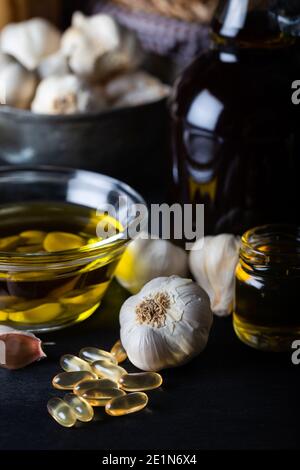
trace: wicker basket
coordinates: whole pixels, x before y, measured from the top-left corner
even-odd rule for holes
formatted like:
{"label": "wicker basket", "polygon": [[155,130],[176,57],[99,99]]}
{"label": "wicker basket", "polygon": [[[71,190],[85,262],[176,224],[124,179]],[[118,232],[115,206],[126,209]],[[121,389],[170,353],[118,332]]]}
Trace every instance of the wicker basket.
{"label": "wicker basket", "polygon": [[211,21],[213,14],[218,3],[218,0],[113,0],[113,1],[134,11],[143,11],[149,13],[157,13],[162,15],[179,19],[186,21],[193,21],[191,22],[199,21],[205,23],[207,23]]}
{"label": "wicker basket", "polygon": [[33,17],[40,16],[44,17],[57,24],[59,24],[62,11],[62,7],[61,0],[45,0],[41,1],[33,0],[1,0],[0,17],[0,29],[7,24],[13,22],[17,22],[21,21],[26,20]]}

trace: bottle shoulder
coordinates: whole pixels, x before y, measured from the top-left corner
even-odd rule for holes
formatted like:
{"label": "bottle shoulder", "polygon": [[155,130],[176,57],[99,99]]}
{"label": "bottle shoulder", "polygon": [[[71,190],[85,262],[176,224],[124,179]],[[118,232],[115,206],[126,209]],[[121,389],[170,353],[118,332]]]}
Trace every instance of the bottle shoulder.
{"label": "bottle shoulder", "polygon": [[241,115],[245,120],[247,115],[251,116],[256,113],[272,115],[289,111],[291,104],[291,84],[300,74],[300,55],[291,50],[273,51],[263,51],[249,50],[236,53],[214,49],[199,56],[182,74],[176,82],[171,102],[171,109],[173,116],[183,118],[192,124],[199,127],[202,120],[207,121],[210,115],[210,127],[215,121],[215,127],[221,118],[226,121],[226,114],[233,125],[235,120],[235,125],[241,123]]}

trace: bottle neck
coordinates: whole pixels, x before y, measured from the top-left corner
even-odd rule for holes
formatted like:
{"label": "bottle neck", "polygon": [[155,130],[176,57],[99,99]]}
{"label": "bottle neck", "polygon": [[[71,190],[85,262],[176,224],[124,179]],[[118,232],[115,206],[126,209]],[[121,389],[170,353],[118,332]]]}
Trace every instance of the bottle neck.
{"label": "bottle neck", "polygon": [[292,38],[284,35],[280,27],[278,16],[275,11],[270,7],[275,3],[271,0],[228,0],[221,2],[213,23],[213,37],[214,41],[217,45],[226,46],[247,47],[264,48],[284,46],[293,42]]}

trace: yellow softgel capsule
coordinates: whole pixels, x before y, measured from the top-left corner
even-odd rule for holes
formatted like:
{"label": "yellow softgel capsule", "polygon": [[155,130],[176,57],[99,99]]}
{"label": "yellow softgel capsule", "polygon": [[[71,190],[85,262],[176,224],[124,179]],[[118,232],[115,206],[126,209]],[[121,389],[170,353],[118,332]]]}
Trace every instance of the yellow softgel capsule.
{"label": "yellow softgel capsule", "polygon": [[93,363],[100,360],[107,360],[114,364],[117,364],[117,361],[115,357],[110,353],[106,351],[93,347],[86,347],[80,350],[79,357],[82,359],[92,364]]}
{"label": "yellow softgel capsule", "polygon": [[90,365],[85,361],[82,359],[78,357],[73,355],[67,354],[68,355],[63,355],[60,360],[60,365],[62,369],[66,372],[86,371],[92,373],[92,369]]}
{"label": "yellow softgel capsule", "polygon": [[49,400],[47,407],[49,414],[62,426],[70,428],[70,427],[74,426],[77,420],[75,414],[69,405],[65,401],[61,399],[56,397]]}
{"label": "yellow softgel capsule", "polygon": [[85,371],[80,371],[76,372],[64,372],[57,375],[53,378],[52,383],[53,387],[57,389],[66,390],[73,390],[76,385],[82,381],[91,379],[91,380],[96,378],[97,377],[93,374],[89,372]]}
{"label": "yellow softgel capsule", "polygon": [[148,397],[145,393],[139,392],[135,392],[137,393],[132,393],[125,395],[121,397],[114,398],[107,403],[105,407],[105,412],[112,416],[120,416],[129,414],[137,412],[143,409],[147,406],[148,401]]}
{"label": "yellow softgel capsule", "polygon": [[116,383],[106,379],[101,380],[89,380],[81,382],[76,386],[74,388],[74,393],[87,401],[90,405],[95,406],[105,406],[112,398],[117,397],[124,396],[125,392],[119,389]]}
{"label": "yellow softgel capsule", "polygon": [[9,314],[9,320],[16,322],[23,323],[38,324],[42,322],[48,322],[56,318],[63,312],[64,308],[57,302],[49,303],[45,303],[35,306],[35,301],[31,302],[25,302],[21,304],[16,305],[13,312]]}
{"label": "yellow softgel capsule", "polygon": [[110,351],[113,356],[116,360],[118,364],[124,362],[127,358],[127,354],[120,340],[118,340],[114,345]]}
{"label": "yellow softgel capsule", "polygon": [[45,237],[43,244],[45,251],[50,252],[56,252],[77,249],[85,245],[84,239],[76,235],[71,233],[61,232],[51,232]]}
{"label": "yellow softgel capsule", "polygon": [[31,245],[41,245],[47,235],[47,233],[43,231],[33,230],[28,230],[30,231],[25,231],[20,233],[21,241],[22,239],[22,244]]}
{"label": "yellow softgel capsule", "polygon": [[83,398],[72,393],[71,393],[64,396],[64,400],[71,408],[75,415],[77,419],[78,420],[82,422],[88,422],[92,420],[94,416],[94,411],[91,405],[84,399]]}
{"label": "yellow softgel capsule", "polygon": [[20,238],[17,236],[8,236],[10,237],[0,238],[0,251],[6,251],[15,249],[18,245],[20,241]]}
{"label": "yellow softgel capsule", "polygon": [[120,387],[126,391],[132,392],[145,391],[152,390],[160,387],[163,381],[161,375],[157,373],[153,372],[146,372],[142,373],[137,373],[127,374],[123,376],[119,379],[119,383]]}
{"label": "yellow softgel capsule", "polygon": [[15,249],[17,253],[26,254],[40,253],[44,251],[42,245],[28,245],[24,246],[21,246]]}
{"label": "yellow softgel capsule", "polygon": [[101,360],[94,362],[92,365],[92,369],[95,374],[97,374],[98,377],[103,378],[107,378],[112,380],[118,382],[121,377],[126,374],[127,374],[127,371],[123,368],[114,364],[111,362],[107,360]]}

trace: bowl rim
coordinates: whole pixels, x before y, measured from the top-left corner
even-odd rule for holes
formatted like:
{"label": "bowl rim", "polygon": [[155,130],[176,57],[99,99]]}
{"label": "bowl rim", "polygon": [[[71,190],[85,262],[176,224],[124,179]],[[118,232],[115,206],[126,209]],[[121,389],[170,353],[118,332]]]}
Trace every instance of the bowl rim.
{"label": "bowl rim", "polygon": [[101,111],[78,113],[64,115],[62,114],[49,114],[35,113],[31,110],[18,108],[6,105],[0,105],[0,115],[6,116],[10,118],[38,122],[42,124],[50,122],[58,122],[63,123],[83,121],[97,120],[101,118],[107,118],[112,116],[126,114],[133,110],[138,111],[167,103],[168,99],[168,96],[163,96],[158,99],[147,102],[146,103],[128,106],[105,109]]}
{"label": "bowl rim", "polygon": [[[55,263],[80,259],[81,254],[83,259],[87,256],[98,257],[102,251],[106,251],[109,245],[114,244],[114,251],[119,249],[124,245],[128,243],[133,239],[127,236],[130,232],[130,226],[134,224],[135,219],[128,224],[124,231],[100,241],[89,245],[85,245],[79,248],[55,252],[27,253],[18,253],[10,251],[0,251],[0,259],[5,259],[14,258],[13,264],[19,264],[19,262],[26,260],[29,262],[47,261],[51,262],[55,259]],[[63,167],[48,165],[43,165],[29,166],[23,165],[21,166],[4,166],[0,167],[0,185],[1,183],[1,177],[7,173],[15,174],[25,172],[32,172],[72,174],[79,174],[85,177],[96,177],[104,179],[106,182],[116,186],[120,192],[130,196],[132,199],[137,201],[136,204],[142,204],[147,208],[146,200],[134,189],[130,185],[110,176],[92,171],[85,170],[68,167]],[[145,227],[148,220],[148,213],[140,222],[141,232]]]}

